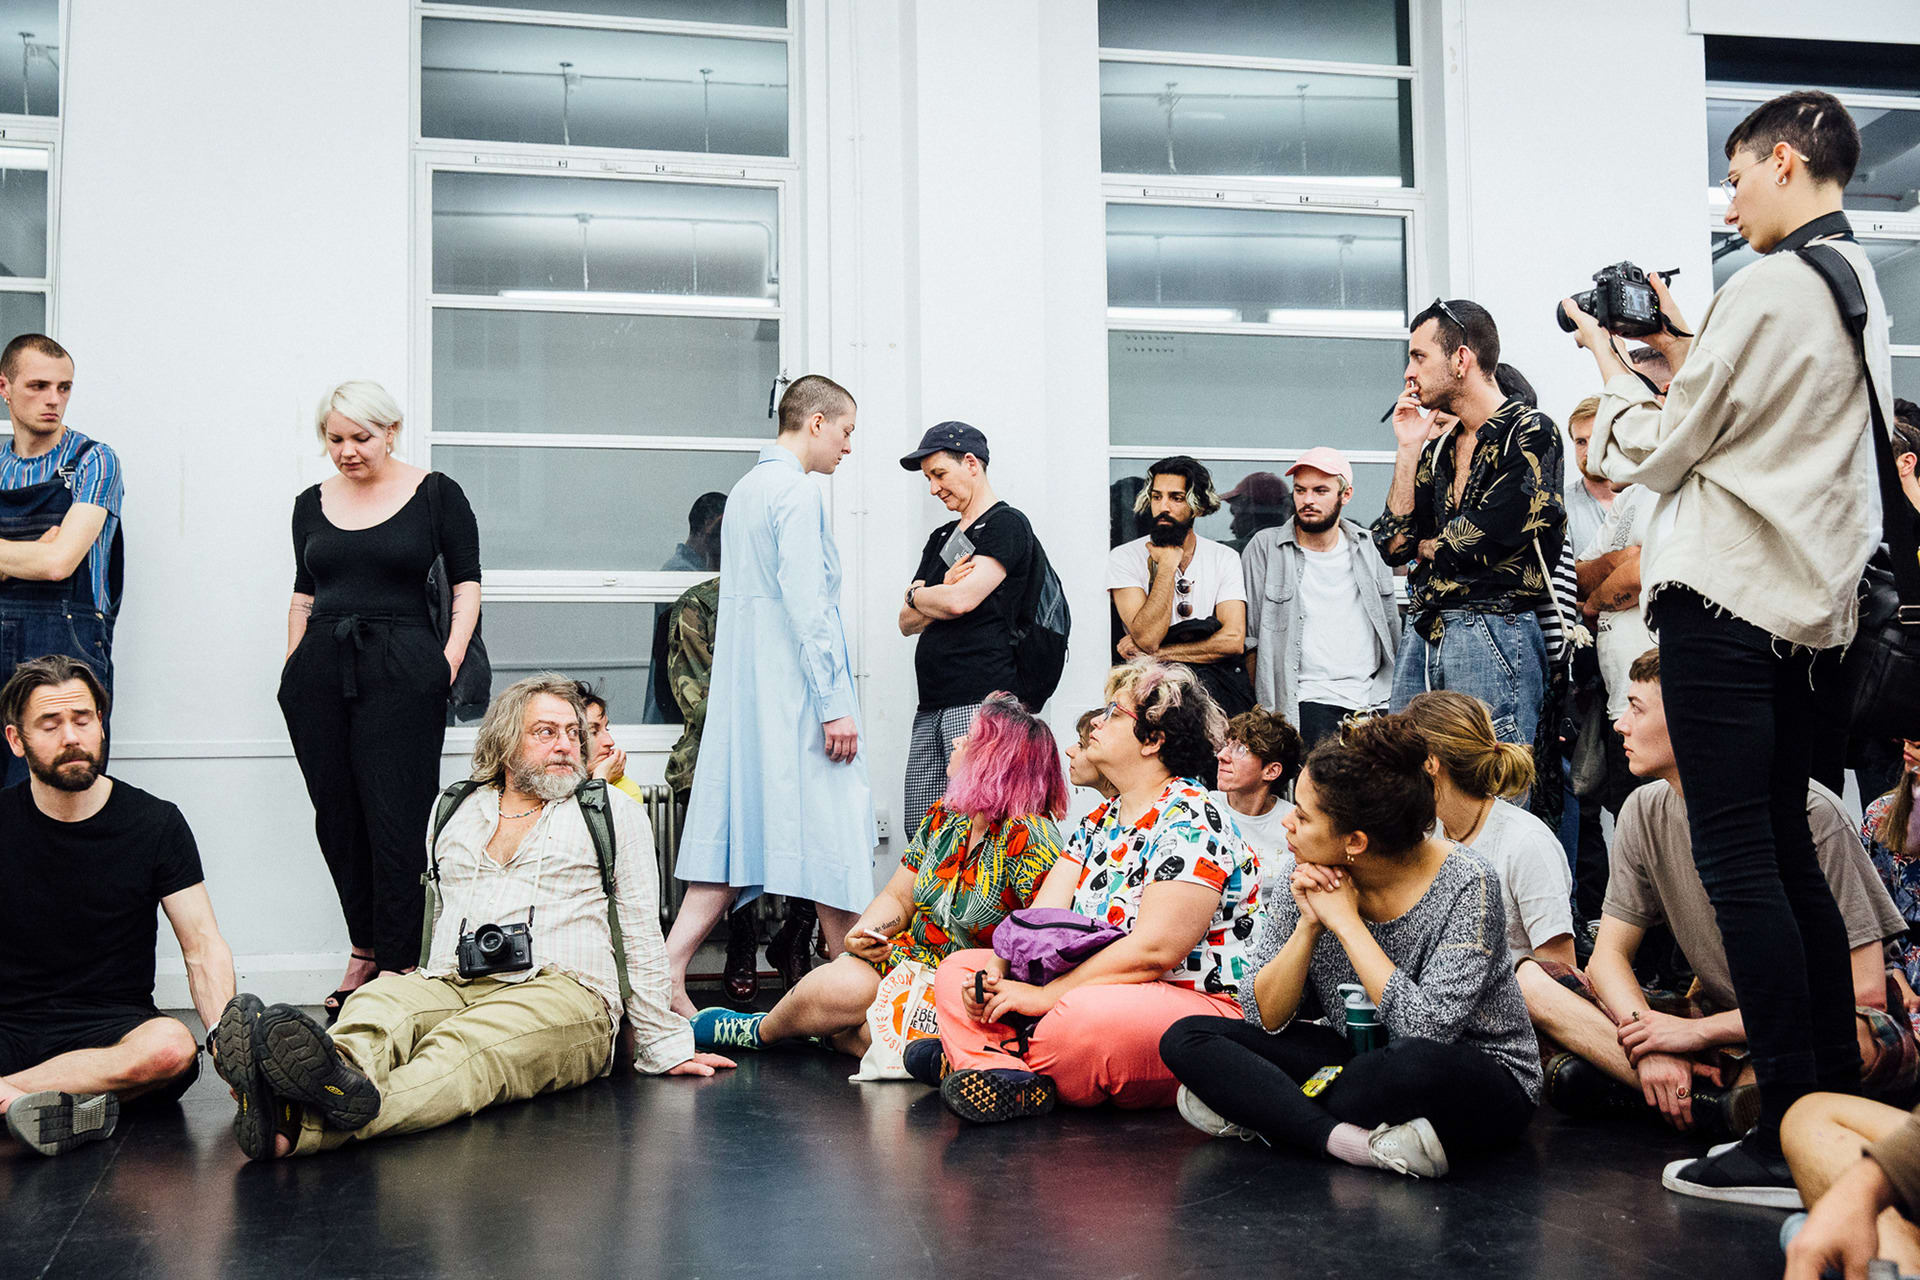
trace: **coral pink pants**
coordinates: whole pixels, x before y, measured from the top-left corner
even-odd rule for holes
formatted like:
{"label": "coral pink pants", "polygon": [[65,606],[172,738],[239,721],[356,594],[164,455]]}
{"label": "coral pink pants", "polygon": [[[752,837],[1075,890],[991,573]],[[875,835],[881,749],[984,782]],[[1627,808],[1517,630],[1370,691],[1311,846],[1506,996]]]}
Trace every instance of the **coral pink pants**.
{"label": "coral pink pants", "polygon": [[980,949],[957,952],[941,962],[935,978],[935,1002],[944,1052],[953,1069],[1015,1069],[1051,1076],[1063,1104],[1092,1107],[1108,1100],[1125,1109],[1172,1106],[1179,1084],[1160,1058],[1159,1043],[1164,1032],[1180,1018],[1207,1014],[1238,1019],[1243,1016],[1237,1000],[1177,987],[1163,981],[1082,986],[1068,993],[1034,1026],[1024,1058],[1015,1054],[1018,1044],[1014,1032],[1003,1024],[978,1022],[966,1012],[963,993],[994,953]]}

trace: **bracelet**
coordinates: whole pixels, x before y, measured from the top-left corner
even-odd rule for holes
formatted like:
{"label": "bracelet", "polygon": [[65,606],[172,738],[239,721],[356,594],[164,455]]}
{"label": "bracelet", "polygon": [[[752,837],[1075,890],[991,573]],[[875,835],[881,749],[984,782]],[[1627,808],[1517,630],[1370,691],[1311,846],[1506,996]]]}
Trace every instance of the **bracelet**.
{"label": "bracelet", "polygon": [[214,1046],[214,1039],[217,1032],[217,1027],[209,1029],[201,1046],[210,1057],[217,1057]]}

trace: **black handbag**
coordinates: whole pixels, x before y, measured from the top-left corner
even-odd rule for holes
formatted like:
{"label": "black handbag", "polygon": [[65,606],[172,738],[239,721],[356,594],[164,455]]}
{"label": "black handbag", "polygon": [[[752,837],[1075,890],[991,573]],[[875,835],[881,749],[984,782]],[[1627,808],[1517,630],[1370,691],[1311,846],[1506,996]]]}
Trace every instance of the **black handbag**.
{"label": "black handbag", "polygon": [[[460,668],[449,691],[447,725],[477,720],[484,715],[491,698],[492,671],[488,654],[481,632],[481,620],[478,616]],[[429,613],[443,647],[451,634],[453,597],[439,538],[441,473],[431,471],[424,482],[427,491],[435,557],[425,582]]]}
{"label": "black handbag", "polygon": [[1859,344],[1868,394],[1886,543],[1870,562],[1859,586],[1859,615],[1857,635],[1842,657],[1839,704],[1852,736],[1862,739],[1920,739],[1920,554],[1916,553],[1915,514],[1899,482],[1882,407],[1865,355],[1864,332],[1869,312],[1859,279],[1845,258],[1829,244],[1814,243],[1797,250],[1798,255],[1818,272],[1831,288],[1844,322]]}

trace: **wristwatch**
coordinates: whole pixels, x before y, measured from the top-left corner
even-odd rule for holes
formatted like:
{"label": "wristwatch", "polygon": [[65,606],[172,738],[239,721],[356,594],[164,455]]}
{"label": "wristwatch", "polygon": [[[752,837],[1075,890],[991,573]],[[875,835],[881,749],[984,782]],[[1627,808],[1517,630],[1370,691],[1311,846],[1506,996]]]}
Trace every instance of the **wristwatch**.
{"label": "wristwatch", "polygon": [[911,609],[915,607],[915,593],[917,593],[918,585],[908,587],[905,597],[906,606]]}

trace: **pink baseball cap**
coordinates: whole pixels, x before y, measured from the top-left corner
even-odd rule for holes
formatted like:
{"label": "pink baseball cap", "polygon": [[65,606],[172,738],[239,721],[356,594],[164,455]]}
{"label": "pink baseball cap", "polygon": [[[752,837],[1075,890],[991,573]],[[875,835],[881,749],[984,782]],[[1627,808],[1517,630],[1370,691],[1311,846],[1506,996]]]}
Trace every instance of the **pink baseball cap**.
{"label": "pink baseball cap", "polygon": [[1350,489],[1353,484],[1353,473],[1351,465],[1339,450],[1326,446],[1317,446],[1306,451],[1284,473],[1290,476],[1302,468],[1309,468],[1341,477]]}

